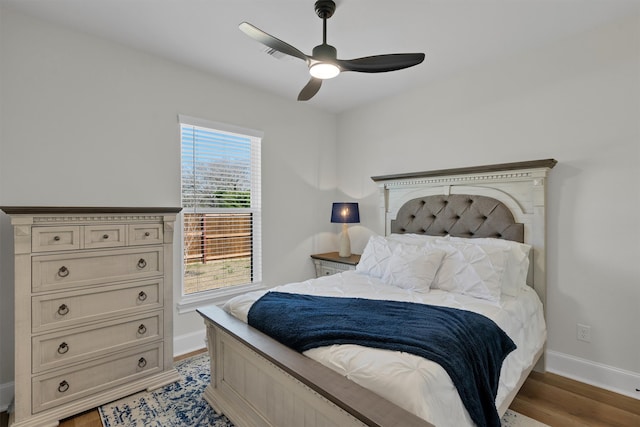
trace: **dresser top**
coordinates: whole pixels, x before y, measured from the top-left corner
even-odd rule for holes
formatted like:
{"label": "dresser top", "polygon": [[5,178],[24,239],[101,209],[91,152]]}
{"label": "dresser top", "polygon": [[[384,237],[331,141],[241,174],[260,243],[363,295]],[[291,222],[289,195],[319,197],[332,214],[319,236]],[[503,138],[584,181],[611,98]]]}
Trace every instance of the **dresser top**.
{"label": "dresser top", "polygon": [[156,213],[177,213],[181,211],[182,207],[113,207],[93,206],[89,207],[71,206],[0,206],[0,210],[9,215],[26,215],[59,214],[87,214],[110,213],[114,214],[127,213],[151,214]]}

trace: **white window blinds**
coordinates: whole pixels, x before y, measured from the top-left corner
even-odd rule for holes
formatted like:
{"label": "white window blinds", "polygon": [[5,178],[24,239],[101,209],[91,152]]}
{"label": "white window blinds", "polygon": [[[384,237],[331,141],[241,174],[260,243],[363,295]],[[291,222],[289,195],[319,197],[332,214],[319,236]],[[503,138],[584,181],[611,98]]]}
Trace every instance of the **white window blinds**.
{"label": "white window blinds", "polygon": [[183,116],[179,116],[181,135],[181,150],[184,268],[183,295],[257,282],[261,281],[261,207],[260,154],[261,136],[259,132]]}

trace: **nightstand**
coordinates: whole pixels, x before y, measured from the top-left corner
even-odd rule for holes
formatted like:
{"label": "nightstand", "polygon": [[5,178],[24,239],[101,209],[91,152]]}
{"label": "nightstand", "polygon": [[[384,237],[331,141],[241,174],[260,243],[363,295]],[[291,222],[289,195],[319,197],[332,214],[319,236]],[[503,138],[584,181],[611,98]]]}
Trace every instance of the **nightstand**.
{"label": "nightstand", "polygon": [[356,266],[360,260],[361,254],[353,254],[349,257],[340,257],[338,252],[328,252],[330,253],[316,254],[311,255],[315,266],[316,273],[316,277],[319,277],[343,272],[349,270],[355,270]]}

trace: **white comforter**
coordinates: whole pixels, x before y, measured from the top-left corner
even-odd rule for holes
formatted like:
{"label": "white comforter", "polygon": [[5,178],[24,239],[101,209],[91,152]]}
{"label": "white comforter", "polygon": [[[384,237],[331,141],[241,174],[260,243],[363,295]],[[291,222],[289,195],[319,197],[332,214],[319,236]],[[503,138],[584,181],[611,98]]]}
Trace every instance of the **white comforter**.
{"label": "white comforter", "polygon": [[[501,371],[496,407],[500,407],[507,396],[516,386],[523,372],[532,365],[534,356],[543,346],[546,339],[546,330],[541,302],[531,287],[522,290],[518,297],[502,296],[498,303],[434,289],[427,293],[419,293],[398,288],[384,283],[380,280],[353,271],[275,287],[273,291],[340,297],[354,297],[415,302],[463,309],[482,314],[491,319],[508,334],[518,347],[506,358]],[[355,345],[334,345],[308,350],[304,354],[437,426],[474,426],[449,376],[440,365],[415,355],[394,351],[368,348]],[[249,309],[266,291],[256,291],[232,299],[224,307],[229,313],[246,322]]]}

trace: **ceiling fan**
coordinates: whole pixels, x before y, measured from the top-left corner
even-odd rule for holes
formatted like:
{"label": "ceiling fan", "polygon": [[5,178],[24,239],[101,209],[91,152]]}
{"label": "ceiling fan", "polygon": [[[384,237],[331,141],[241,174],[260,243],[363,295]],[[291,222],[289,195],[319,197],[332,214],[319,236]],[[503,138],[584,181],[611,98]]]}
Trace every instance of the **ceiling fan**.
{"label": "ceiling fan", "polygon": [[319,91],[323,80],[332,78],[344,71],[350,71],[370,73],[378,73],[399,70],[420,64],[425,58],[425,53],[407,53],[378,55],[346,60],[337,59],[337,49],[328,44],[326,35],[327,21],[334,13],[336,8],[335,2],[331,0],[317,0],[315,4],[315,12],[323,21],[323,43],[313,48],[312,55],[307,55],[285,42],[276,38],[247,22],[242,22],[239,26],[240,30],[250,37],[266,46],[271,50],[297,58],[306,62],[312,77],[297,97],[299,101],[305,101],[310,99]]}

